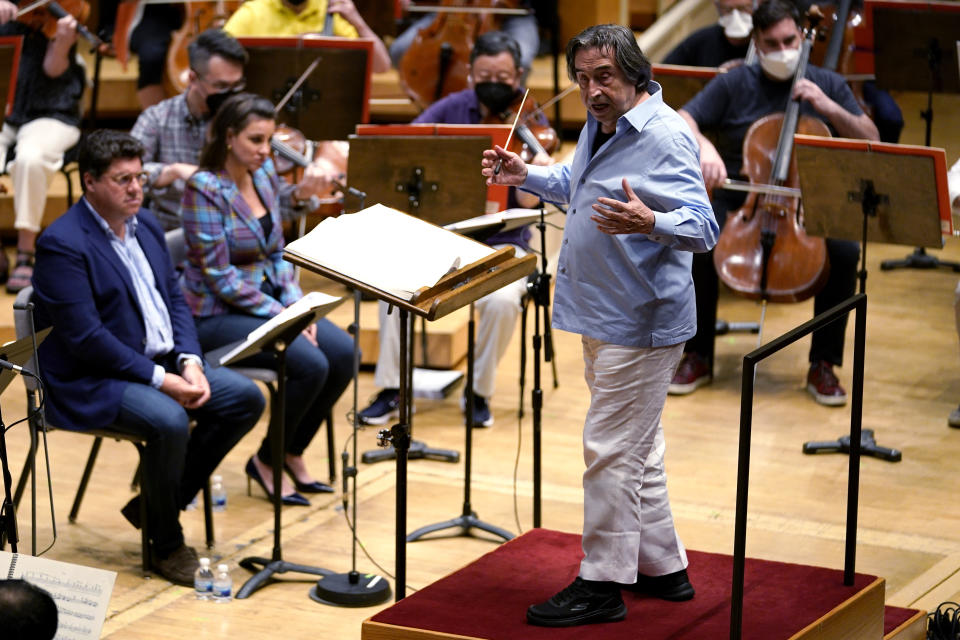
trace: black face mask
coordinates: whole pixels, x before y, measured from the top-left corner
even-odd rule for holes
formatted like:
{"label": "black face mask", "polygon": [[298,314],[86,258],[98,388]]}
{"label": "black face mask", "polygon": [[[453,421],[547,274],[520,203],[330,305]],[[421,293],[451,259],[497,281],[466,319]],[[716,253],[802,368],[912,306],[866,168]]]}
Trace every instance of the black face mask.
{"label": "black face mask", "polygon": [[503,112],[510,106],[517,94],[517,90],[511,85],[505,83],[495,82],[480,82],[475,85],[475,91],[480,102],[494,113],[499,114]]}
{"label": "black face mask", "polygon": [[229,90],[227,91],[210,94],[206,97],[205,101],[209,112],[209,117],[212,118],[217,112],[222,104],[229,98],[237,93],[237,91]]}
{"label": "black face mask", "polygon": [[305,3],[307,1],[305,0],[287,0],[290,4],[295,6],[299,6]]}

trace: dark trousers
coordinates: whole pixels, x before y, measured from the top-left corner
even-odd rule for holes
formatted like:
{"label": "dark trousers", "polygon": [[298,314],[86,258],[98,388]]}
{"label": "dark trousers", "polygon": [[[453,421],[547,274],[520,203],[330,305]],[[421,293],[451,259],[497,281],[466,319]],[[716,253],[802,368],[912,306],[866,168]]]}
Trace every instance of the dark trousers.
{"label": "dark trousers", "polygon": [[[184,540],[179,520],[179,511],[186,507],[229,451],[256,423],[264,408],[263,395],[254,383],[241,375],[224,368],[214,368],[207,365],[205,373],[212,392],[209,400],[198,409],[186,410],[171,397],[149,385],[129,383],[123,393],[119,415],[113,429],[143,438],[147,442],[142,459],[141,487],[147,499],[149,528],[153,541],[154,552],[162,558],[183,544]],[[193,431],[188,428],[191,418],[197,420]]]}
{"label": "dark trousers", "polygon": [[[685,352],[692,352],[706,358],[712,370],[714,359],[715,334],[719,289],[719,282],[713,262],[713,251],[694,254],[692,272],[695,289],[697,312],[697,334],[686,343]],[[814,313],[818,314],[841,302],[855,293],[857,271],[859,256],[859,243],[849,241],[826,239],[826,247],[830,268],[828,280],[814,300]],[[809,356],[810,362],[825,360],[836,366],[842,365],[846,321],[845,317],[813,333]],[[729,210],[735,210],[743,203],[743,195],[725,190],[716,190],[712,203],[718,224],[723,227]]]}
{"label": "dark trousers", "polygon": [[[313,346],[304,336],[298,336],[287,349],[286,364],[285,445],[286,453],[301,456],[337,400],[349,384],[353,373],[353,340],[348,334],[324,318],[316,322],[318,347]],[[207,351],[244,339],[250,332],[264,323],[266,319],[242,314],[224,314],[195,320],[201,345]],[[276,368],[276,361],[272,355],[263,353],[244,360],[242,364],[263,368]],[[266,464],[271,464],[270,441],[266,437],[257,454],[259,459]]]}

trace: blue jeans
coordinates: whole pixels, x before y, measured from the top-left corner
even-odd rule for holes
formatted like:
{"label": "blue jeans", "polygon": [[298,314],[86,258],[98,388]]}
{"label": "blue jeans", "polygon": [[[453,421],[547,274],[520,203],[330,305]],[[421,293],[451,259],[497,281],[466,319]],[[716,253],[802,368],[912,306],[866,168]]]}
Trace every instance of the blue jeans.
{"label": "blue jeans", "polygon": [[[286,374],[285,427],[284,431],[285,453],[301,456],[337,400],[349,384],[353,373],[353,339],[327,319],[321,319],[316,323],[318,347],[314,347],[305,337],[299,336],[289,345],[286,355]],[[215,316],[195,319],[202,348],[207,351],[244,339],[252,331],[265,322],[264,318],[240,314],[223,314]],[[275,369],[276,362],[272,354],[262,353],[242,361],[245,366]],[[272,464],[269,436],[264,440],[257,454],[259,459],[266,464]]]}
{"label": "blue jeans", "polygon": [[[257,422],[264,408],[264,398],[253,382],[233,371],[205,366],[205,373],[211,389],[211,396],[205,404],[197,409],[187,410],[163,392],[145,384],[128,383],[123,393],[119,414],[112,429],[144,438],[146,444],[142,457],[141,486],[147,500],[149,529],[152,538],[154,552],[162,558],[184,543],[178,512],[190,502],[229,451]],[[191,433],[189,425],[191,418],[197,421]]]}

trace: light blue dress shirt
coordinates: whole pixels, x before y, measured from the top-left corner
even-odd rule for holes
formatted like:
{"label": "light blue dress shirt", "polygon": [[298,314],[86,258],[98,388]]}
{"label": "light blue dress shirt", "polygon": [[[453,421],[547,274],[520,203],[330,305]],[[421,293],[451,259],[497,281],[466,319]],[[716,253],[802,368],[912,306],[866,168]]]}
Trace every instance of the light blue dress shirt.
{"label": "light blue dress shirt", "polygon": [[[85,198],[83,199],[94,219],[107,236],[111,246],[126,268],[133,284],[139,308],[143,316],[145,331],[144,355],[151,359],[171,351],[174,346],[172,323],[168,310],[157,288],[154,273],[136,238],[137,220],[135,215],[125,221],[125,234],[123,239],[119,238]],[[162,386],[166,370],[161,365],[155,365],[151,386],[158,389]]]}
{"label": "light blue dress shirt", "polygon": [[[693,252],[708,252],[715,244],[719,231],[701,176],[698,146],[687,124],[663,102],[660,85],[650,81],[650,96],[618,119],[615,134],[590,158],[590,151],[600,125],[589,113],[571,164],[544,167],[529,165],[524,188],[551,202],[570,203],[558,263],[552,326],[618,345],[647,348],[682,343],[696,334],[696,310],[691,269]],[[656,214],[655,228],[651,234],[604,235],[590,218],[598,196],[627,201],[621,182],[625,177],[638,197]]]}

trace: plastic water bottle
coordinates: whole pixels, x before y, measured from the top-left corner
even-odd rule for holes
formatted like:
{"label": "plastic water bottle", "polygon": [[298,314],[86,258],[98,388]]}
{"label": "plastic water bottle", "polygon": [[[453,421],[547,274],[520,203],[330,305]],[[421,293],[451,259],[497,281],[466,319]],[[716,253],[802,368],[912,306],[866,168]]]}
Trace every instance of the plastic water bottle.
{"label": "plastic water bottle", "polygon": [[210,567],[210,562],[209,558],[203,557],[199,559],[200,565],[196,571],[194,579],[195,595],[197,599],[203,600],[207,600],[211,599],[213,591],[214,574]]}
{"label": "plastic water bottle", "polygon": [[228,566],[225,564],[218,564],[216,576],[213,581],[212,588],[213,598],[215,602],[222,603],[228,603],[232,598],[232,579],[230,575]]}
{"label": "plastic water bottle", "polygon": [[221,512],[226,509],[227,501],[227,495],[223,485],[222,476],[218,475],[214,475],[212,478],[211,489],[212,511],[217,512]]}

